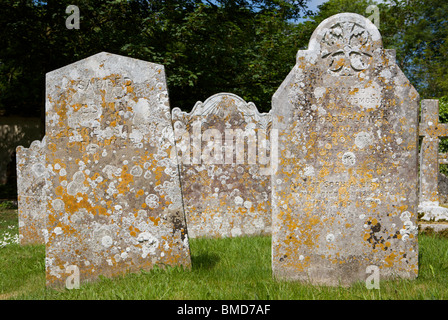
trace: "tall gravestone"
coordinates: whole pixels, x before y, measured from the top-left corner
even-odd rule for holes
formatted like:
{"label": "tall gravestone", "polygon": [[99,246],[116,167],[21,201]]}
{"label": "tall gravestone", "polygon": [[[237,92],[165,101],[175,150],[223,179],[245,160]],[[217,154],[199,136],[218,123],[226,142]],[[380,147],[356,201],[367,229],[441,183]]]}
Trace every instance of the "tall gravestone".
{"label": "tall gravestone", "polygon": [[273,234],[272,239],[272,259],[273,275],[278,278],[330,285],[348,285],[359,280],[364,281],[371,270],[378,268],[381,279],[397,277],[414,278],[418,272],[417,213],[418,190],[417,165],[419,95],[396,64],[394,51],[383,48],[380,33],[369,20],[357,14],[345,13],[335,15],[323,21],[315,30],[310,40],[308,50],[298,52],[295,66],[273,96],[273,127],[279,131],[279,160],[277,173],[272,179]]}
{"label": "tall gravestone", "polygon": [[109,277],[129,271],[148,270],[155,266],[190,266],[189,246],[184,214],[177,162],[169,157],[174,146],[174,138],[164,70],[164,66],[103,52],[48,73],[46,77],[46,128],[48,153],[46,159],[49,173],[48,230],[48,241],[46,245],[46,266],[47,286],[59,286],[79,272],[80,282],[96,279],[100,275]]}
{"label": "tall gravestone", "polygon": [[41,142],[37,140],[32,142],[29,148],[25,148],[19,145],[16,149],[18,206],[19,234],[19,240],[22,245],[31,244],[45,244],[46,227],[47,181],[48,175],[46,169],[45,155],[46,145],[46,138],[44,137]]}
{"label": "tall gravestone", "polygon": [[232,237],[248,235],[271,234],[270,183],[270,129],[271,119],[270,114],[260,114],[253,103],[248,103],[238,96],[230,93],[220,93],[212,96],[203,102],[198,102],[189,114],[177,108],[173,109],[173,122],[179,155],[181,170],[182,189],[189,234],[192,237]]}

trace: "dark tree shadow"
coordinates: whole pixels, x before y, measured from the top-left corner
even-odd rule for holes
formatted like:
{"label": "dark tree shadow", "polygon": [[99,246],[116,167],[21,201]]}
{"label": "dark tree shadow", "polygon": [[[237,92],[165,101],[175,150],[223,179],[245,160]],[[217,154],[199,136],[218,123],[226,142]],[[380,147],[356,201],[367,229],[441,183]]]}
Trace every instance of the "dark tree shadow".
{"label": "dark tree shadow", "polygon": [[191,256],[192,264],[192,269],[199,269],[197,270],[204,269],[211,269],[220,261],[220,257],[216,254],[212,253],[202,253],[200,254]]}

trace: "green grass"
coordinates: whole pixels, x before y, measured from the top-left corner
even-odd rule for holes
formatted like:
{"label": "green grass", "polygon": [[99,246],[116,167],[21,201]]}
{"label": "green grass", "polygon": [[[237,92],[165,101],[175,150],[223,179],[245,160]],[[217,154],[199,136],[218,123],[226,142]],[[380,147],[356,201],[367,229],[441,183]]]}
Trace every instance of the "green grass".
{"label": "green grass", "polygon": [[[419,277],[415,280],[380,281],[380,290],[368,290],[362,281],[348,288],[340,287],[313,286],[294,282],[277,281],[272,278],[271,267],[271,237],[251,237],[216,239],[191,239],[192,269],[187,271],[180,268],[155,269],[151,271],[125,275],[111,279],[102,277],[94,283],[82,284],[80,289],[66,290],[45,289],[45,275],[44,266],[45,250],[44,246],[23,246],[13,244],[0,248],[0,299],[232,299],[389,299],[448,299],[448,239],[435,235],[419,235],[420,263]],[[0,210],[0,221],[5,221],[5,217]],[[8,223],[14,223],[14,218],[10,217]],[[0,222],[0,233],[5,224]]]}

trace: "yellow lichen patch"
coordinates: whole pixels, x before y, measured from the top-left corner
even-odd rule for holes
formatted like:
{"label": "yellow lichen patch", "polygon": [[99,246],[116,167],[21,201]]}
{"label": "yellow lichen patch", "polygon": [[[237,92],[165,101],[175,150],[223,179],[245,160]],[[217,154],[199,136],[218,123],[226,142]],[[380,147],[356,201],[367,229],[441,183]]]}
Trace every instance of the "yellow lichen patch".
{"label": "yellow lichen patch", "polygon": [[99,215],[108,215],[107,210],[106,208],[99,205],[95,206],[94,206],[92,211],[97,213]]}
{"label": "yellow lichen patch", "polygon": [[396,253],[392,252],[390,254],[386,256],[384,260],[386,261],[385,266],[391,268],[389,267],[393,267],[395,258],[398,256]]}
{"label": "yellow lichen patch", "polygon": [[[49,249],[47,253],[51,260],[47,275],[48,284],[64,283],[64,266],[76,264],[80,267],[81,279],[97,278],[100,273],[108,276],[122,273],[125,269],[138,270],[142,267],[149,269],[156,263],[189,265],[188,246],[168,236],[162,246],[177,246],[174,253],[165,260],[158,247],[150,259],[144,259],[152,242],[144,242],[130,248],[125,245],[130,236],[126,229],[133,224],[132,232],[146,240],[155,238],[160,242],[160,233],[166,232],[171,235],[174,229],[185,230],[178,204],[166,199],[178,199],[180,189],[173,177],[177,168],[157,146],[149,146],[148,141],[162,141],[165,145],[169,142],[171,124],[162,105],[168,105],[163,70],[160,66],[134,60],[130,62],[141,64],[137,69],[122,61],[127,58],[103,53],[73,65],[67,68],[77,68],[77,72],[58,71],[47,74],[51,84],[48,96],[51,109],[47,114],[51,120],[47,123],[51,129],[49,133],[49,149],[52,153],[47,158],[52,171],[51,180],[54,189],[50,190],[52,199],[49,203]],[[148,210],[136,210],[146,201],[150,204],[151,197],[146,199],[144,195],[159,197],[161,193],[165,196],[159,201],[173,207],[171,212],[165,209],[166,220],[154,219],[164,210],[161,206]],[[134,85],[135,71],[148,68],[155,68],[153,73],[158,79],[150,78]],[[162,183],[156,189],[153,169],[164,161],[167,173],[158,175]],[[144,138],[140,144],[129,138],[133,132],[138,139],[149,127],[151,132],[151,139]],[[135,114],[135,103],[147,103],[142,107],[144,121]],[[150,232],[140,227],[145,220],[159,226]],[[139,164],[143,152],[149,152],[145,157],[158,160],[148,167],[145,161]],[[63,274],[61,279],[54,278],[53,274]],[[133,215],[129,216],[126,211],[131,207]],[[112,72],[111,67],[125,69]],[[124,247],[117,254],[117,245]],[[75,73],[78,79],[69,79]],[[127,169],[124,163],[133,163]],[[152,85],[155,92],[148,92]],[[60,159],[61,164],[56,163],[55,158]],[[77,261],[71,261],[71,257],[76,257]],[[102,67],[101,76],[97,74]],[[148,214],[154,215],[148,220]],[[151,103],[155,98],[158,103]]]}
{"label": "yellow lichen patch", "polygon": [[143,189],[139,189],[136,194],[136,198],[140,197],[138,196],[143,196],[144,194],[144,190]]}
{"label": "yellow lichen patch", "polygon": [[65,192],[65,188],[62,186],[57,186],[55,189],[55,194],[59,196],[63,195]]}
{"label": "yellow lichen patch", "polygon": [[132,175],[128,173],[127,172],[127,166],[124,166],[120,177],[121,181],[117,187],[117,189],[120,194],[124,194],[128,192],[134,180]]}
{"label": "yellow lichen patch", "polygon": [[55,143],[49,143],[48,146],[49,150],[54,153],[55,151],[56,153],[57,148]]}
{"label": "yellow lichen patch", "polygon": [[158,226],[158,225],[161,220],[159,217],[156,217],[150,216],[149,219],[152,223],[153,221],[154,226]]}

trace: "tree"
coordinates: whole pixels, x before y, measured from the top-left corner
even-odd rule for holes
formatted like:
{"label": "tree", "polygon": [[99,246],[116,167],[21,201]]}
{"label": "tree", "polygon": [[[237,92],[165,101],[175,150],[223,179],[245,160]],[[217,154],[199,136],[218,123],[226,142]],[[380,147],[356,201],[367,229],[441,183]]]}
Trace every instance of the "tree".
{"label": "tree", "polygon": [[386,24],[388,27],[388,39],[390,39],[390,45],[397,50],[397,58],[400,62],[400,66],[410,80],[414,85],[422,98],[438,98],[448,94],[448,83],[443,75],[446,74],[448,66],[447,59],[448,22],[446,18],[448,11],[448,3],[444,2],[438,3],[436,7],[434,1],[428,0],[393,0],[387,8],[386,15]]}
{"label": "tree", "polygon": [[[288,39],[293,29],[288,20],[296,18],[304,11],[306,0],[215,0],[211,1],[187,0],[165,0],[161,1],[139,0],[50,0],[46,1],[26,0],[5,0],[0,15],[1,26],[0,43],[0,109],[7,114],[15,114],[39,116],[44,107],[45,73],[101,51],[130,56],[165,65],[172,107],[191,108],[195,102],[219,91],[231,91],[253,100],[264,110],[270,109],[270,97],[276,84],[280,84],[286,70],[292,63],[295,49]],[[78,6],[80,10],[80,30],[65,28],[66,8],[69,4]],[[292,55],[285,61],[286,53]]]}

